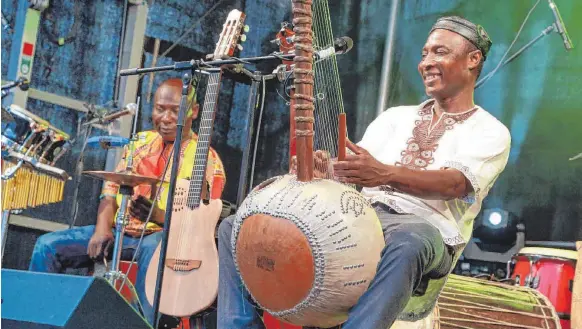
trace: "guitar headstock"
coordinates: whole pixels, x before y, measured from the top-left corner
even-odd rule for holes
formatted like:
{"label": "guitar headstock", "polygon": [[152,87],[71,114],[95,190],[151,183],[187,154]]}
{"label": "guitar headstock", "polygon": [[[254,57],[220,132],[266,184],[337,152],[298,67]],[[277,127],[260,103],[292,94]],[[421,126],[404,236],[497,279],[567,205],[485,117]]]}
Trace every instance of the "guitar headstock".
{"label": "guitar headstock", "polygon": [[235,51],[244,49],[240,43],[246,41],[246,36],[243,32],[249,32],[249,27],[244,24],[246,16],[244,13],[234,8],[229,14],[225,22],[214,52],[210,57],[211,57],[215,60],[227,58],[234,56]]}
{"label": "guitar headstock", "polygon": [[292,24],[287,22],[281,23],[281,28],[277,34],[275,42],[279,45],[280,51],[285,54],[294,51],[294,38],[295,34]]}
{"label": "guitar headstock", "polygon": [[[277,34],[276,39],[271,41],[279,45],[279,49],[281,53],[285,54],[294,53],[294,42],[295,44],[294,38],[295,34],[292,24],[287,22],[281,23],[281,28]],[[289,67],[293,64],[293,60],[286,61],[282,62]]]}

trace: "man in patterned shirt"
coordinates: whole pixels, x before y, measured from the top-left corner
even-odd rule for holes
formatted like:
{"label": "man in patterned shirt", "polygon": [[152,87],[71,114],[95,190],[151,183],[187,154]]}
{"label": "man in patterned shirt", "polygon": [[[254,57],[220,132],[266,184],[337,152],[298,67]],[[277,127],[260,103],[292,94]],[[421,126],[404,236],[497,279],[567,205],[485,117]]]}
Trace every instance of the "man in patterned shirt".
{"label": "man in patterned shirt", "polygon": [[[161,238],[168,192],[173,145],[176,135],[182,83],[180,79],[170,79],[163,82],[156,91],[152,113],[152,120],[155,130],[138,133],[133,156],[132,172],[141,175],[161,178],[166,164],[170,161],[159,196],[155,202],[151,200],[158,189],[149,185],[141,185],[134,188],[134,198],[129,209],[130,217],[123,240],[122,258],[131,259],[136,250],[141,234],[145,230],[143,240],[136,256],[139,266],[136,282],[136,290],[148,323],[153,323],[153,310],[145,295],[145,278],[149,262]],[[111,182],[106,182],[102,192],[96,224],[62,231],[49,233],[39,237],[34,248],[29,271],[61,273],[67,268],[79,268],[91,266],[94,260],[109,256],[113,245],[116,214],[122,197],[118,192],[119,186]],[[178,178],[186,178],[191,176],[197,143],[197,135],[191,131],[192,121],[198,117],[199,107],[195,99],[195,91],[192,87],[189,97],[190,105],[185,121]],[[206,174],[213,198],[220,198],[225,181],[223,165],[217,153],[210,149],[208,169]],[[123,157],[116,169],[117,173],[126,171],[127,146]],[[152,217],[146,226],[145,222],[152,207]]]}

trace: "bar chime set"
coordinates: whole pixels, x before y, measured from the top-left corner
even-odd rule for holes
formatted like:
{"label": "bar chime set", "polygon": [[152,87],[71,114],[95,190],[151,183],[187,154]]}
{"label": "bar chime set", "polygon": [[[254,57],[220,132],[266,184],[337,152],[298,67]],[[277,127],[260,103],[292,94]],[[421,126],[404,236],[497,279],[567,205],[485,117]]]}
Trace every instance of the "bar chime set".
{"label": "bar chime set", "polygon": [[2,211],[19,210],[59,202],[63,200],[65,182],[69,179],[69,175],[63,170],[55,167],[56,162],[70,149],[69,135],[53,126],[47,121],[30,112],[13,104],[9,109],[2,108],[3,115],[2,144]]}

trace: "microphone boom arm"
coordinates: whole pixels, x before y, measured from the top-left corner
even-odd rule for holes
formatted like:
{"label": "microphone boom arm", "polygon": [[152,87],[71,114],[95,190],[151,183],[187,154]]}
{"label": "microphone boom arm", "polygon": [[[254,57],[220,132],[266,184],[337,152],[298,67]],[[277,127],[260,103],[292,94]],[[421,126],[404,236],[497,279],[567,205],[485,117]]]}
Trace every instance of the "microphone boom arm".
{"label": "microphone boom arm", "polygon": [[[537,36],[518,50],[511,56],[505,60],[499,68],[500,69],[508,64],[514,60],[518,57],[525,51],[542,39],[544,37],[549,34],[553,31],[558,31],[554,22],[553,24],[547,27]],[[490,76],[486,76],[480,79],[475,85],[475,89],[479,88],[482,84],[494,76],[492,75]]]}

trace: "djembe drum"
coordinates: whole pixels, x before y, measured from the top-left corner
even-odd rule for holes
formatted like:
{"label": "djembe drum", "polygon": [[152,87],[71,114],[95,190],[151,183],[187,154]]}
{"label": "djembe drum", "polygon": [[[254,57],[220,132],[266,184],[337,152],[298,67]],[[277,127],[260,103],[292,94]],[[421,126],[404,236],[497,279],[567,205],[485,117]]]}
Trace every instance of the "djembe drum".
{"label": "djembe drum", "polygon": [[[291,134],[297,138],[289,144],[297,148],[297,175],[286,175],[274,178],[263,183],[245,199],[239,208],[233,226],[232,245],[235,264],[243,282],[253,298],[265,311],[292,324],[307,326],[329,327],[345,322],[349,310],[367,289],[376,272],[384,242],[383,233],[377,215],[365,198],[353,188],[328,179],[313,179],[314,122],[319,128],[332,126],[325,123],[325,117],[331,117],[332,113],[319,114],[316,119],[313,112],[316,106],[320,106],[322,112],[328,109],[323,105],[333,103],[333,108],[343,110],[338,78],[331,76],[326,84],[324,72],[337,72],[334,55],[330,61],[320,63],[323,74],[315,79],[318,102],[314,100],[313,48],[311,0],[295,0],[293,4],[295,43],[294,91],[291,104]],[[329,35],[315,33],[325,49],[333,45],[326,0],[316,0],[313,6],[321,16],[314,21],[327,22],[321,30]],[[340,140],[336,155],[341,159],[346,134],[344,125],[333,137]],[[316,146],[321,150],[330,145],[329,141]],[[325,130],[315,129],[315,134],[325,135]]]}
{"label": "djembe drum", "polygon": [[415,322],[397,321],[390,329],[456,329],[460,328],[469,329],[561,329],[558,314],[548,298],[534,289],[510,285],[502,283],[455,275],[450,275],[444,288],[432,313],[425,318]]}

